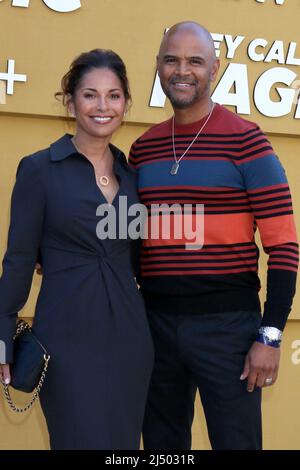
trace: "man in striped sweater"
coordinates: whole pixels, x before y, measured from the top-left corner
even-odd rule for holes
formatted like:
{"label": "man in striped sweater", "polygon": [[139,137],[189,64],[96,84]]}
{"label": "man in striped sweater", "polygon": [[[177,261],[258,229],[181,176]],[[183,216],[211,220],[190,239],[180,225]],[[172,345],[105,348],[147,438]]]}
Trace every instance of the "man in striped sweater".
{"label": "man in striped sweater", "polygon": [[[137,170],[140,199],[148,208],[148,226],[162,227],[165,211],[152,211],[153,204],[192,204],[192,218],[197,219],[197,204],[204,204],[204,241],[201,249],[186,249],[188,240],[183,237],[179,240],[174,235],[144,238],[143,243],[139,281],[146,304],[155,347],[156,357],[145,416],[143,435],[145,449],[189,449],[191,445],[191,427],[193,419],[195,392],[199,390],[206,418],[212,449],[261,449],[261,388],[275,383],[278,372],[281,336],[290,310],[295,290],[298,255],[298,248],[290,193],[285,173],[269,142],[258,126],[213,103],[210,97],[210,85],[216,78],[219,66],[211,36],[206,29],[193,21],[174,25],[163,38],[158,57],[158,70],[162,86],[174,109],[174,117],[150,129],[133,144],[130,155],[131,165]],[[267,294],[262,317],[259,299],[258,256],[255,233],[258,227],[264,250],[268,255]],[[177,216],[173,214],[173,224]]]}

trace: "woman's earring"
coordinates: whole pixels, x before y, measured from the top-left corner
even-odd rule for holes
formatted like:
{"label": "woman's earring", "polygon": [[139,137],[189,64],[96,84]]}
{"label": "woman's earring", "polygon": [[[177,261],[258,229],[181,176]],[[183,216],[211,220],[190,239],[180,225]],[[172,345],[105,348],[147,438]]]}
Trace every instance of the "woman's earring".
{"label": "woman's earring", "polygon": [[67,110],[68,110],[68,113],[70,117],[75,118],[76,116],[76,114],[73,106],[69,106]]}

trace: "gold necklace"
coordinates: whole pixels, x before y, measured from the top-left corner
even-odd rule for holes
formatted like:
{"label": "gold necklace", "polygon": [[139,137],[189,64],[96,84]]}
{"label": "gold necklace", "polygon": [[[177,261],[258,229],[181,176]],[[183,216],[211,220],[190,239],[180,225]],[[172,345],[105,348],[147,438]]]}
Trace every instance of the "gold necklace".
{"label": "gold necklace", "polygon": [[173,163],[170,173],[172,175],[176,175],[178,171],[180,162],[194,143],[206,125],[210,118],[212,114],[214,107],[215,103],[213,102],[210,112],[206,120],[199,130],[194,138],[182,155],[177,160],[175,145],[175,139],[174,134],[175,134],[174,130],[175,124],[175,118],[173,115],[172,122],[172,134],[173,152],[175,163]]}
{"label": "gold necklace", "polygon": [[[110,179],[108,176],[104,175],[99,176],[95,171],[97,183],[98,182],[101,186],[106,186],[109,184],[110,180]],[[90,160],[79,148],[76,144],[74,138],[74,136],[71,140],[74,146],[78,153],[79,153],[89,160],[90,162]]]}

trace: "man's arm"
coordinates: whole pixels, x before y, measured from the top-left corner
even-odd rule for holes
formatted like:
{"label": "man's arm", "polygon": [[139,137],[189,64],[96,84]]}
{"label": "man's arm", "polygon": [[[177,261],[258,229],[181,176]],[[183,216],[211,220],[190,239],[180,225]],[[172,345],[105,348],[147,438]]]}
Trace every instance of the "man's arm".
{"label": "man's arm", "polygon": [[298,262],[298,245],[290,191],[284,169],[274,153],[264,150],[266,137],[258,130],[261,134],[257,147],[252,156],[240,164],[239,168],[243,175],[247,190],[249,201],[260,235],[264,250],[268,255],[267,290],[262,322],[258,335],[247,356],[241,379],[248,378],[248,390],[252,391],[255,386],[271,385],[276,381],[279,365],[281,336],[290,312],[295,291]]}

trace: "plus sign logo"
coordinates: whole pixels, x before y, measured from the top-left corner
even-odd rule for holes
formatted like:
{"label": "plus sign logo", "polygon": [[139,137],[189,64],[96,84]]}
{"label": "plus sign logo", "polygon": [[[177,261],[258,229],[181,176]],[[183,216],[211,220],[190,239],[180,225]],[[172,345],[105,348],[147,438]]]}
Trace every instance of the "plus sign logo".
{"label": "plus sign logo", "polygon": [[298,339],[299,340],[294,340],[292,344],[292,349],[294,349],[296,350],[292,353],[291,360],[294,365],[300,365],[300,340]]}
{"label": "plus sign logo", "polygon": [[[14,83],[17,82],[26,82],[27,80],[27,76],[23,74],[16,74],[15,71],[15,60],[11,59],[9,59],[7,65],[7,71],[3,73],[0,72],[0,82],[5,80],[6,84],[6,94],[9,95],[13,95],[14,91]],[[1,100],[1,103],[5,102],[3,95]],[[2,93],[0,94],[3,94],[3,87],[1,87]]]}
{"label": "plus sign logo", "polygon": [[[61,13],[71,12],[81,8],[81,4],[80,0],[43,0],[44,3],[51,9],[57,12],[63,12]],[[30,0],[12,0],[12,6],[17,7],[21,7],[28,8],[30,4]]]}

